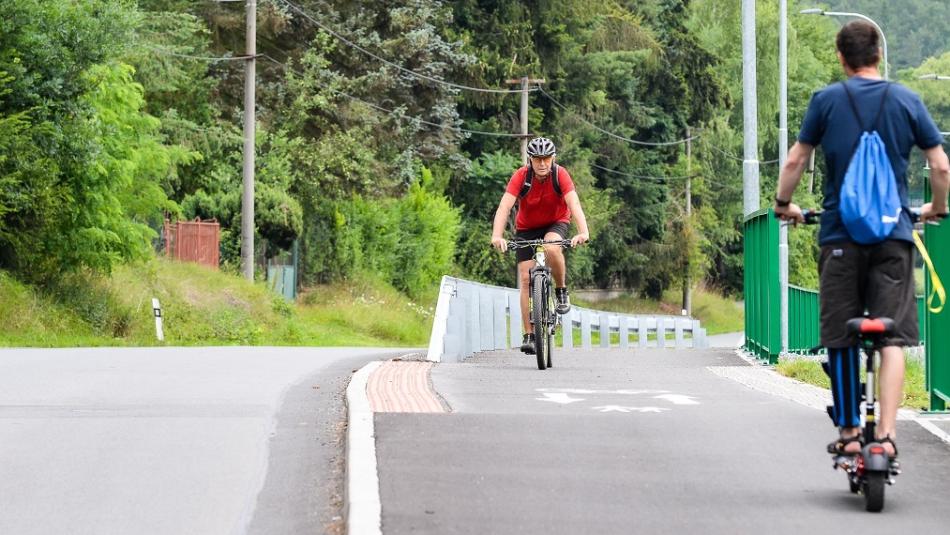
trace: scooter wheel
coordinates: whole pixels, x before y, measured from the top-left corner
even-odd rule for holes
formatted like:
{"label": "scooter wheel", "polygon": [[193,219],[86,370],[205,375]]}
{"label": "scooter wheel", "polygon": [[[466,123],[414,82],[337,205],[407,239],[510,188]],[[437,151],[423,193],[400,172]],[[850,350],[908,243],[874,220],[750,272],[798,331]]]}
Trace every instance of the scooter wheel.
{"label": "scooter wheel", "polygon": [[882,510],[884,505],[884,498],[886,478],[886,473],[882,472],[868,472],[865,477],[864,492],[866,504],[866,510],[870,512],[878,512]]}

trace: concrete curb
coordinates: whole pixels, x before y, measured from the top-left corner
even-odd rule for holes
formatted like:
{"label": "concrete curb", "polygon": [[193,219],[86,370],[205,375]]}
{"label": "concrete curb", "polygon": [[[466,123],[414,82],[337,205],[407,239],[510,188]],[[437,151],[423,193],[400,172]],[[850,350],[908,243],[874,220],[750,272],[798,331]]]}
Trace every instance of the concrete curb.
{"label": "concrete curb", "polygon": [[347,420],[345,500],[347,533],[351,535],[381,535],[381,507],[375,443],[374,419],[367,395],[366,387],[369,377],[383,362],[375,361],[365,365],[354,374],[346,390]]}

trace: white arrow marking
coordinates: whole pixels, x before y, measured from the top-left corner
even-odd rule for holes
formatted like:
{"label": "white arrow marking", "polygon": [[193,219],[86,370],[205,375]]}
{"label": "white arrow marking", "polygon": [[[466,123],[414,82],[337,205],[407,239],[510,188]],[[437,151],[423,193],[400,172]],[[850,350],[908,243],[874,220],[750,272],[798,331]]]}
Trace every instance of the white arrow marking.
{"label": "white arrow marking", "polygon": [[572,394],[607,394],[630,395],[655,394],[661,394],[669,392],[668,390],[635,390],[631,389],[613,390],[598,390],[569,388],[538,388],[536,392],[562,392]]}
{"label": "white arrow marking", "polygon": [[569,404],[575,402],[584,401],[584,398],[571,398],[568,394],[564,393],[545,393],[545,398],[535,398],[538,400],[543,401],[547,401],[562,404]]}
{"label": "white arrow marking", "polygon": [[595,410],[598,410],[603,413],[610,412],[616,412],[629,413],[632,407],[627,407],[615,405],[606,405],[602,406],[594,407]]}
{"label": "white arrow marking", "polygon": [[667,408],[653,407],[637,407],[613,405],[606,405],[604,406],[593,407],[593,409],[603,413],[610,412],[615,412],[628,413],[632,412],[647,413],[659,413],[671,410]]}
{"label": "white arrow marking", "polygon": [[674,394],[664,394],[660,395],[654,396],[654,399],[662,399],[673,403],[677,405],[698,405],[699,403],[690,396]]}

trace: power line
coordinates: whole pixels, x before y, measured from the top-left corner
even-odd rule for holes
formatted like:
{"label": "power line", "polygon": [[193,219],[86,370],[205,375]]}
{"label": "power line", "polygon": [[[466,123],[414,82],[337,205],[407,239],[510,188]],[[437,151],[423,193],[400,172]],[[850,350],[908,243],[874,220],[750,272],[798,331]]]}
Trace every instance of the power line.
{"label": "power line", "polygon": [[[339,90],[327,87],[325,84],[321,84],[325,89],[363,104],[376,110],[390,115],[396,118],[409,119],[432,127],[447,129],[469,134],[499,137],[518,138],[524,137],[520,134],[516,134],[474,130],[431,122],[417,117],[404,115],[369,102]],[[305,77],[303,74],[291,68],[266,54],[260,56],[276,64],[301,77]]]}
{"label": "power line", "polygon": [[607,135],[632,144],[639,145],[657,147],[677,145],[685,143],[690,140],[700,137],[699,135],[695,135],[688,138],[674,141],[662,142],[650,142],[631,139],[606,130],[587,120],[578,113],[568,108],[548,93],[539,85],[537,89],[543,95],[550,100],[556,105],[562,109],[576,114],[580,120],[587,124],[596,130]]}
{"label": "power line", "polygon": [[[522,93],[520,89],[516,90],[484,88],[475,87],[458,84],[416,72],[389,61],[349,40],[324,24],[315,19],[296,5],[288,0],[280,0],[287,5],[287,6],[318,27],[329,33],[344,43],[385,64],[395,68],[402,72],[430,81],[447,86],[462,90],[489,93],[507,94],[516,93]],[[533,92],[536,89],[528,89]]]}
{"label": "power line", "polygon": [[663,183],[674,180],[694,179],[698,178],[702,179],[705,183],[717,186],[727,189],[741,189],[736,186],[712,180],[705,178],[700,174],[677,176],[651,176],[637,175],[614,170],[592,163],[588,163],[589,166],[606,172],[632,178],[654,181],[659,183]]}
{"label": "power line", "polygon": [[160,54],[176,57],[195,60],[215,62],[228,61],[243,61],[249,59],[251,56],[222,56],[218,57],[190,55],[178,53],[158,48],[148,47],[153,51]]}
{"label": "power line", "polygon": [[[745,159],[737,156],[725,150],[720,148],[713,144],[707,142],[705,145],[717,152],[727,157],[740,162],[744,162]],[[770,165],[778,163],[779,159],[774,159],[772,160],[765,160],[767,161],[758,160],[759,165]]]}
{"label": "power line", "polygon": [[632,174],[611,169],[592,163],[588,163],[588,165],[597,169],[610,173],[631,178],[660,181],[679,180],[696,177],[699,175],[679,176],[648,176]]}
{"label": "power line", "polygon": [[744,159],[736,156],[731,153],[719,148],[711,143],[707,143],[706,145],[711,148],[715,151],[729,158],[742,162],[744,161]]}

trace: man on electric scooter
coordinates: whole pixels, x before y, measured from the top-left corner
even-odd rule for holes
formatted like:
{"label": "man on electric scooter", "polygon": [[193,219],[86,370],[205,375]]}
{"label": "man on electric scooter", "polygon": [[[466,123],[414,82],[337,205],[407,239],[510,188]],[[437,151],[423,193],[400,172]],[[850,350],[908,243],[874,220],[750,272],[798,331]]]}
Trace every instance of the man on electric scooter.
{"label": "man on electric scooter", "polygon": [[[904,359],[902,347],[919,344],[918,323],[913,272],[913,224],[907,210],[907,168],[911,149],[917,145],[929,160],[932,202],[921,206],[921,221],[930,221],[947,212],[947,197],[950,186],[950,163],[942,145],[944,140],[918,95],[901,85],[882,80],[878,70],[881,55],[879,35],[872,24],[859,20],[845,24],[836,37],[837,56],[849,80],[829,86],[813,94],[796,144],[791,149],[780,174],[774,209],[777,217],[797,224],[804,221],[800,207],[790,201],[814,148],[820,144],[824,152],[827,170],[819,237],[820,319],[820,344],[828,349],[834,404],[833,416],[841,436],[829,446],[829,451],[841,454],[860,453],[860,351],[852,350],[858,340],[846,330],[846,320],[868,313],[873,317],[890,317],[896,322],[893,334],[884,340],[880,370],[880,420],[876,428],[876,437],[891,458],[896,457],[896,414],[903,397]],[[872,134],[876,131],[885,149],[879,160],[890,164],[881,166],[890,177],[896,213],[869,223],[880,225],[887,222],[893,228],[875,243],[857,236],[842,199],[856,193],[842,184],[853,184],[862,170],[849,169]],[[877,184],[869,184],[864,200],[879,200]]]}

